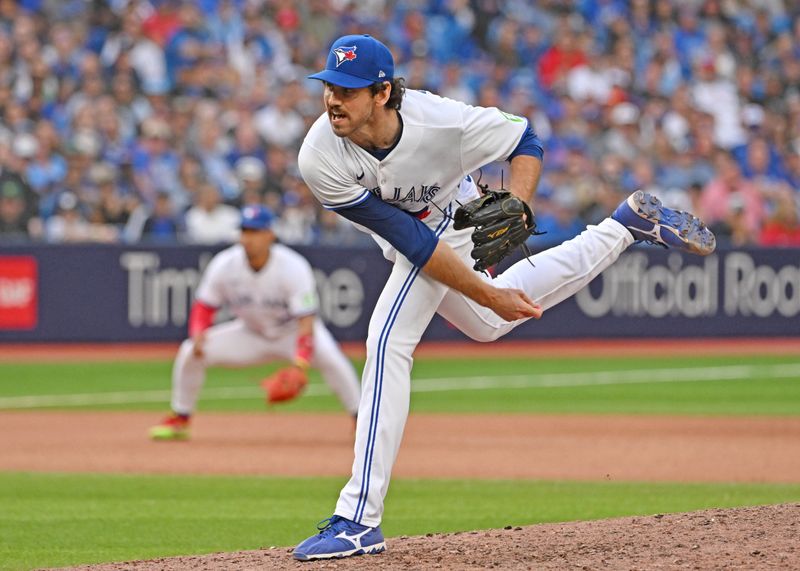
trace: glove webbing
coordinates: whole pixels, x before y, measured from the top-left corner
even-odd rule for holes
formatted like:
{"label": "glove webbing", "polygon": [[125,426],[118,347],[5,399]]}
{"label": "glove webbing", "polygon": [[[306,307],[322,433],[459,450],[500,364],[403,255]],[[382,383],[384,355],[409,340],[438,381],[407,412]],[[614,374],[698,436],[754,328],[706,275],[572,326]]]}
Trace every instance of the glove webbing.
{"label": "glove webbing", "polygon": [[[530,258],[534,255],[525,241],[520,246],[526,259],[533,268],[535,266]],[[488,184],[481,184],[480,179],[482,176],[482,171],[480,171],[480,177],[476,184],[483,194],[488,194],[491,190]],[[532,236],[536,236],[546,234],[546,230],[541,232],[535,229],[529,233]],[[503,181],[503,173],[501,170],[501,184],[500,191],[505,191]],[[460,206],[464,206],[457,200],[456,201]]]}
{"label": "glove webbing", "polygon": [[[530,258],[534,255],[525,241],[520,246],[526,259],[531,266],[535,267]],[[492,192],[490,189],[488,184],[481,184],[479,179],[482,178],[482,171],[480,171],[480,177],[476,184],[484,195]],[[453,216],[448,214],[440,207],[435,202],[431,201],[430,204],[434,206],[444,217],[454,221]],[[532,236],[536,236],[546,234],[546,231],[538,231],[535,229],[529,233]],[[465,206],[457,199],[453,200],[461,207]],[[500,191],[504,191],[502,179],[502,171],[501,173],[501,184]]]}

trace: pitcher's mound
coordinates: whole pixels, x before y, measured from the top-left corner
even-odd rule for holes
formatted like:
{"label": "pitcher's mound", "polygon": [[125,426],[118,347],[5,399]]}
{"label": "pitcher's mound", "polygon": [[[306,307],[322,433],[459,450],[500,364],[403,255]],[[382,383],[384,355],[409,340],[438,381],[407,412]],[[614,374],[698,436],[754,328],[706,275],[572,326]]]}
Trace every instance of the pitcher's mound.
{"label": "pitcher's mound", "polygon": [[296,562],[291,557],[291,548],[281,548],[80,567],[92,571],[119,570],[154,571],[168,570],[329,569],[365,570],[388,569],[568,569],[584,570],[681,569],[800,569],[800,503],[730,509],[716,509],[687,513],[531,526],[415,537],[388,538],[388,551],[379,555],[306,563]]}

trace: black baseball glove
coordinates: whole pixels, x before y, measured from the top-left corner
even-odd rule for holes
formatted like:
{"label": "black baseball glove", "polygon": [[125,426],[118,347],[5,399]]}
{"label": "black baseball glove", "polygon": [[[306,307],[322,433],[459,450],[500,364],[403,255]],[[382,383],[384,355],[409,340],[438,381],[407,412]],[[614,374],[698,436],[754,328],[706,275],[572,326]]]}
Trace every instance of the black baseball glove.
{"label": "black baseball glove", "polygon": [[505,190],[497,191],[482,187],[484,194],[480,197],[461,206],[455,211],[453,228],[459,230],[469,227],[475,228],[472,234],[473,248],[470,256],[475,260],[474,270],[483,271],[499,262],[521,244],[529,255],[525,242],[530,235],[537,234],[535,219],[530,206],[516,196]]}

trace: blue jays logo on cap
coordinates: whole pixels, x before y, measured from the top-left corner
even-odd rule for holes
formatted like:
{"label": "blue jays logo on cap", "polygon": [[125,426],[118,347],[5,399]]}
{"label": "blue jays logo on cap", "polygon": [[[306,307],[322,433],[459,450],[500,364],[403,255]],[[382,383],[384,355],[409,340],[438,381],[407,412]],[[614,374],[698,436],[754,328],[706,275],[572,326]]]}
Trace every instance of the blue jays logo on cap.
{"label": "blue jays logo on cap", "polygon": [[343,46],[341,47],[337,47],[332,50],[337,60],[336,65],[337,68],[343,63],[357,59],[356,49],[357,51],[357,46],[349,46],[345,47]]}
{"label": "blue jays logo on cap", "polygon": [[311,79],[317,79],[335,85],[347,88],[362,88],[378,82],[391,81],[394,76],[394,61],[391,53],[385,45],[376,39],[368,35],[348,35],[337,39],[331,47],[326,63],[326,69],[320,72],[307,77]]}
{"label": "blue jays logo on cap", "polygon": [[258,205],[246,205],[241,212],[241,228],[245,229],[260,230],[270,229],[274,220],[274,215],[270,209],[264,206]]}

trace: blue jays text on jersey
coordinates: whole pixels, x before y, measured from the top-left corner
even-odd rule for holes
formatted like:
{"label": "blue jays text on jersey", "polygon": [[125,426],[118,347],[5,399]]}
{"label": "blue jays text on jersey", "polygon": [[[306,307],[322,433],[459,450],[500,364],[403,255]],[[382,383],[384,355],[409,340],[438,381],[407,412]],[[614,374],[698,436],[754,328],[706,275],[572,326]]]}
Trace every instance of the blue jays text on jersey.
{"label": "blue jays text on jersey", "polygon": [[399,187],[395,186],[387,196],[383,195],[382,189],[378,187],[367,189],[370,193],[386,202],[396,204],[402,204],[416,202],[426,205],[434,200],[437,194],[442,189],[439,184],[435,183],[429,185],[423,184],[412,186],[409,188]]}
{"label": "blue jays text on jersey", "polygon": [[441,188],[438,184],[426,185],[421,184],[419,187],[413,186],[410,189],[406,190],[401,187],[394,187],[393,196],[386,202],[402,203],[411,202],[420,202],[427,204],[433,200]]}

